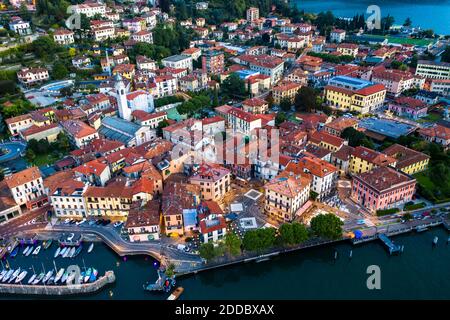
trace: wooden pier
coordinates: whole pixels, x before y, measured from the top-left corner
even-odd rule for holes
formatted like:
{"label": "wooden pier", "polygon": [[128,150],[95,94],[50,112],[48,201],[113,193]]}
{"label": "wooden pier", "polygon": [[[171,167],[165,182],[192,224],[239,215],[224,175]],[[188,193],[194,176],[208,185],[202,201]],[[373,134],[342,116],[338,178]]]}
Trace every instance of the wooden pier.
{"label": "wooden pier", "polygon": [[107,271],[104,276],[100,277],[99,279],[92,283],[68,285],[32,285],[12,284],[0,283],[0,294],[7,294],[30,295],[53,295],[57,296],[72,295],[93,293],[98,291],[107,285],[115,282],[115,275],[113,271]]}

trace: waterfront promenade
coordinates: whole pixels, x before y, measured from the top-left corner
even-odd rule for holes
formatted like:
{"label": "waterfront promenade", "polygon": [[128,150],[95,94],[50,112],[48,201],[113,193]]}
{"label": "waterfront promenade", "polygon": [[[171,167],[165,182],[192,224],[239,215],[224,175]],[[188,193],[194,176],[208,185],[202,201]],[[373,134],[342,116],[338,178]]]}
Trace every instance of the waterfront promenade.
{"label": "waterfront promenade", "polygon": [[9,284],[0,284],[0,294],[38,295],[56,295],[60,296],[65,295],[84,294],[96,292],[106,286],[115,282],[115,275],[113,271],[107,271],[104,276],[100,277],[97,281],[91,283],[68,285],[58,285],[54,286],[38,285]]}

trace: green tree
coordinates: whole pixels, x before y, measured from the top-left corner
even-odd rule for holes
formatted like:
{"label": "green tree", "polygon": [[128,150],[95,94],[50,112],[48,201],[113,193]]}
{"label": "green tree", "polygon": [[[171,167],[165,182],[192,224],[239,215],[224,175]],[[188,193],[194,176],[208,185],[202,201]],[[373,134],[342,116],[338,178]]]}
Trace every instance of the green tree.
{"label": "green tree", "polygon": [[245,84],[244,80],[241,79],[237,74],[233,73],[231,75],[226,78],[223,82],[221,86],[222,92],[224,94],[231,97],[235,96],[239,97],[243,97],[246,95]]}
{"label": "green tree", "polygon": [[33,150],[29,148],[27,148],[26,153],[26,157],[29,162],[33,162],[33,161],[36,157],[36,156]]}
{"label": "green tree", "polygon": [[342,228],[343,222],[334,214],[329,213],[327,214],[322,214],[318,215],[311,219],[311,229],[317,236],[330,239],[339,239],[342,235]]}
{"label": "green tree", "polygon": [[69,71],[63,62],[59,60],[58,60],[54,63],[52,73],[53,78],[58,80],[63,79],[64,79],[68,76],[69,72]]}
{"label": "green tree", "polygon": [[227,233],[225,236],[225,242],[224,240],[226,250],[230,255],[235,256],[240,254],[241,252],[241,248],[242,242],[241,240],[236,234],[232,233]]}
{"label": "green tree", "polygon": [[287,120],[287,117],[285,112],[278,112],[275,119],[275,125],[278,126],[282,123]]}
{"label": "green tree", "polygon": [[51,59],[54,55],[56,52],[57,45],[55,43],[52,37],[48,36],[41,36],[32,42],[32,50],[35,55],[39,58],[47,58]]}
{"label": "green tree", "polygon": [[261,251],[267,249],[271,247],[275,244],[276,236],[275,238],[276,230],[273,228],[265,228],[263,229],[251,230],[246,232],[243,241],[243,245],[246,250],[253,251]]}
{"label": "green tree", "polygon": [[412,25],[412,21],[410,17],[408,17],[405,19],[405,23],[404,21],[403,26],[408,27],[410,27]]}
{"label": "green tree", "polygon": [[156,132],[158,136],[162,136],[163,132],[162,130],[163,128],[168,126],[169,124],[169,122],[165,119],[161,121],[158,124]]}
{"label": "green tree", "polygon": [[288,223],[285,223],[281,225],[279,229],[280,239],[283,245],[291,245],[295,244],[295,239],[292,224]]}
{"label": "green tree", "polygon": [[290,99],[288,98],[284,98],[282,99],[281,99],[280,103],[280,107],[283,111],[287,111],[286,112],[291,110],[291,108],[292,104]]}
{"label": "green tree", "polygon": [[355,147],[359,146],[363,146],[372,149],[376,148],[375,147],[372,141],[373,140],[368,139],[364,133],[357,130],[352,127],[347,127],[349,128],[344,129],[341,134],[341,138],[342,138],[348,141],[349,146]]}
{"label": "green tree", "polygon": [[307,240],[308,240],[309,236],[306,226],[300,223],[294,222],[292,225],[294,239],[294,243],[299,244]]}
{"label": "green tree", "polygon": [[317,105],[317,98],[318,94],[317,93],[313,88],[309,87],[301,87],[297,93],[295,97],[294,103],[295,107],[298,112],[310,112],[315,109],[316,109]]}
{"label": "green tree", "polygon": [[210,260],[214,258],[215,256],[215,249],[213,244],[209,242],[201,245],[199,249],[199,253],[201,257],[207,260]]}

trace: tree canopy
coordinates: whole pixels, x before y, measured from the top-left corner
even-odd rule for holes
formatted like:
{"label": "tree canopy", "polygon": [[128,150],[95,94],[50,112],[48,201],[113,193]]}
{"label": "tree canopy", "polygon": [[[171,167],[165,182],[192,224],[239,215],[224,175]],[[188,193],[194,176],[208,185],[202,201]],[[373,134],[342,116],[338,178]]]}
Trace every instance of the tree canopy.
{"label": "tree canopy", "polygon": [[342,228],[343,222],[334,214],[329,213],[327,214],[322,214],[318,215],[311,219],[311,229],[317,236],[329,239],[339,239],[342,235]]}

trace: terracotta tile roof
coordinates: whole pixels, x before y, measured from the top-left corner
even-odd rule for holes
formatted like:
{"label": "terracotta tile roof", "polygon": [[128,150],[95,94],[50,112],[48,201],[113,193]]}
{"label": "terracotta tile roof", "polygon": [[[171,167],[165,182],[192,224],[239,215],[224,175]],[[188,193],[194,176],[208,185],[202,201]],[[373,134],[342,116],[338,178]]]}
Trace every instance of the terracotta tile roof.
{"label": "terracotta tile roof", "polygon": [[292,163],[294,162],[289,163],[285,170],[285,171],[290,172],[301,175],[306,173],[310,173],[315,176],[323,178],[324,177],[337,171],[337,168],[329,163],[321,159],[308,156],[306,156],[300,159],[299,159],[297,163]]}
{"label": "terracotta tile roof", "polygon": [[141,121],[145,121],[161,117],[166,116],[167,116],[167,112],[163,111],[162,112],[150,113],[140,110],[135,110],[132,112],[132,116],[138,120]]}
{"label": "terracotta tile roof", "polygon": [[379,167],[367,172],[366,172],[356,176],[355,178],[362,181],[369,186],[380,192],[382,192],[393,187],[410,182],[414,182],[415,184],[415,179],[401,172],[390,167]]}
{"label": "terracotta tile roof", "polygon": [[152,200],[147,202],[143,207],[138,201],[134,202],[133,203],[130,210],[128,214],[127,220],[124,226],[126,228],[132,228],[159,225],[160,221],[160,204],[159,200]]}
{"label": "terracotta tile roof", "polygon": [[294,174],[291,172],[284,172],[264,185],[264,189],[273,191],[284,195],[291,198],[295,197],[300,193],[307,187],[311,184],[311,178],[306,175]]}
{"label": "terracotta tile roof", "polygon": [[180,183],[168,182],[165,186],[163,193],[162,200],[162,214],[166,216],[167,215],[171,215],[182,214],[182,209],[193,209],[197,207],[196,201],[199,201],[201,193],[201,187],[198,185],[194,185],[186,183]]}
{"label": "terracotta tile roof", "polygon": [[77,138],[81,138],[95,134],[97,132],[94,128],[79,120],[65,120],[67,121],[62,121],[61,124],[66,131],[73,136]]}
{"label": "terracotta tile roof", "polygon": [[394,144],[382,151],[384,155],[385,154],[396,159],[397,161],[396,167],[400,169],[410,166],[412,164],[420,162],[426,160],[430,158],[429,156],[425,154],[403,146],[398,144]]}
{"label": "terracotta tile roof", "polygon": [[40,172],[38,168],[34,166],[21,171],[14,174],[5,178],[7,184],[10,189],[14,188],[38,179],[42,177]]}
{"label": "terracotta tile roof", "polygon": [[340,147],[344,144],[345,140],[341,138],[323,131],[316,131],[312,133],[311,133],[308,140],[315,144],[320,144],[320,142],[324,142],[324,143],[332,145],[336,147]]}
{"label": "terracotta tile roof", "polygon": [[394,158],[381,153],[363,146],[356,146],[352,152],[352,156],[356,157],[379,166],[385,166],[390,165],[396,162],[396,159]]}
{"label": "terracotta tile roof", "polygon": [[210,220],[204,219],[200,221],[200,231],[202,234],[206,234],[212,232],[223,229],[227,227],[226,223],[225,218],[221,216],[217,216],[214,220]]}
{"label": "terracotta tile roof", "polygon": [[446,140],[450,140],[450,128],[448,128],[439,124],[429,128],[424,128],[419,130],[419,133],[426,136],[434,138],[438,138]]}
{"label": "terracotta tile roof", "polygon": [[215,117],[206,118],[202,119],[202,123],[203,125],[207,125],[219,122],[225,121],[222,117],[218,116],[213,116]]}
{"label": "terracotta tile roof", "polygon": [[89,175],[94,174],[100,176],[103,171],[109,166],[105,163],[100,161],[101,160],[96,159],[83,164],[73,169],[74,171],[75,172],[80,173],[84,175]]}
{"label": "terracotta tile roof", "polygon": [[366,96],[371,95],[386,90],[385,86],[381,84],[376,84],[357,90],[353,91],[357,94]]}
{"label": "terracotta tile roof", "polygon": [[58,124],[54,123],[50,123],[52,124],[42,126],[38,126],[34,125],[22,131],[21,133],[24,137],[28,136],[42,132],[56,128],[58,128]]}

